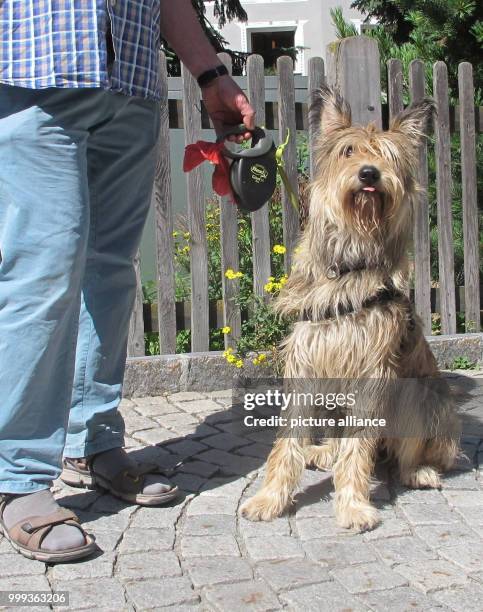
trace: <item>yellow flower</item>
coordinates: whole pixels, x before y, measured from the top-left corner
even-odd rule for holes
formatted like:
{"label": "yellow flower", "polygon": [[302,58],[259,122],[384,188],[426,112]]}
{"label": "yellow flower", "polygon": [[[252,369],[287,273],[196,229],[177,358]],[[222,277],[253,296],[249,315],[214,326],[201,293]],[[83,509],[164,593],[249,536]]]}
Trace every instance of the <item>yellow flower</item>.
{"label": "yellow flower", "polygon": [[185,253],[189,253],[190,251],[190,247],[187,245],[183,247],[181,251]]}
{"label": "yellow flower", "polygon": [[274,245],[273,250],[274,253],[279,254],[285,254],[286,252],[286,247],[283,245]]}
{"label": "yellow flower", "polygon": [[285,273],[280,279],[279,283],[282,288],[286,283],[288,279],[288,277]]}
{"label": "yellow flower", "polygon": [[226,358],[226,359],[228,362],[229,363],[233,363],[237,362],[237,358],[232,354],[229,354]]}
{"label": "yellow flower", "polygon": [[238,359],[235,364],[237,368],[242,368],[243,366],[243,361],[242,359]]}
{"label": "yellow flower", "polygon": [[233,353],[234,349],[232,347],[229,347],[223,352],[223,356],[226,358]]}
{"label": "yellow flower", "polygon": [[190,238],[190,234],[189,232],[185,232],[183,235],[183,236],[185,239],[189,239]]}
{"label": "yellow flower", "polygon": [[231,327],[229,326],[224,326],[221,330],[222,333],[225,334],[229,334],[231,331]]}
{"label": "yellow flower", "polygon": [[265,361],[267,356],[265,356],[267,355],[263,353],[258,356],[259,363],[260,362],[261,362]]}
{"label": "yellow flower", "polygon": [[238,279],[236,278],[241,278],[243,275],[243,273],[239,271],[236,272],[232,269],[230,268],[225,271],[225,277],[231,280]]}
{"label": "yellow flower", "polygon": [[178,232],[177,231],[173,231],[172,235],[175,239],[178,235]]}

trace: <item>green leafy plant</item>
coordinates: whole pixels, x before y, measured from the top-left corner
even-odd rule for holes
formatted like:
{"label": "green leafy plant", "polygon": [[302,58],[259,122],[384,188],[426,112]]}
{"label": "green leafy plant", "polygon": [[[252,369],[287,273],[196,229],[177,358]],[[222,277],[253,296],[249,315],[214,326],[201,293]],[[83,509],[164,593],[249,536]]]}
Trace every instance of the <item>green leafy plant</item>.
{"label": "green leafy plant", "polygon": [[450,369],[455,370],[471,370],[476,368],[477,364],[471,361],[465,356],[461,356],[454,359]]}

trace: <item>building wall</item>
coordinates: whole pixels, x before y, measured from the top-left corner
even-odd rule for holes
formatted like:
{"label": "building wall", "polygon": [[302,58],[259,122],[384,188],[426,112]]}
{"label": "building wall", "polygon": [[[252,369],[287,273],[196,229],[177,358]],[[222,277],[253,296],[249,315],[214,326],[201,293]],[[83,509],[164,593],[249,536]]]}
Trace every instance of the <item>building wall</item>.
{"label": "building wall", "polygon": [[[299,54],[296,71],[306,75],[309,57],[318,56],[325,58],[325,47],[336,38],[330,15],[330,8],[342,7],[346,20],[353,20],[359,26],[362,19],[360,12],[349,7],[353,0],[246,0],[241,2],[248,15],[248,22],[244,24],[236,22],[229,23],[221,31],[222,35],[228,42],[231,49],[245,52],[250,51],[250,33],[255,30],[263,31],[289,29],[295,30],[295,45],[304,47],[304,51]],[[211,22],[215,25],[212,8],[208,4],[207,15]]]}

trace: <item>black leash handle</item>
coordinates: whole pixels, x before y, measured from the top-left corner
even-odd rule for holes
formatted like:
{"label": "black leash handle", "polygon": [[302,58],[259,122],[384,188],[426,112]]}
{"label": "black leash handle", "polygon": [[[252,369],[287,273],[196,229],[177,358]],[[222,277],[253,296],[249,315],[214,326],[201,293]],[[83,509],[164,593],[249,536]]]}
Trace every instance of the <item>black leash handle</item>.
{"label": "black leash handle", "polygon": [[217,138],[217,142],[223,142],[230,136],[244,135],[248,130],[252,135],[252,146],[248,149],[243,149],[236,153],[229,150],[225,147],[223,152],[225,156],[232,159],[249,158],[259,157],[268,153],[274,145],[272,136],[266,132],[263,128],[257,126],[252,130],[247,129],[245,125],[241,124],[241,125],[230,127]]}

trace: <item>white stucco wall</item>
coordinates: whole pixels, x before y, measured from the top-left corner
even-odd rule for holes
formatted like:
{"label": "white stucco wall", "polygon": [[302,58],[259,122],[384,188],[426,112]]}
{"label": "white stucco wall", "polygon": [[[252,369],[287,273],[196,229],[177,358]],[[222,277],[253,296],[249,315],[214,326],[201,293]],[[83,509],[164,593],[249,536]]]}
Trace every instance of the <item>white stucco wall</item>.
{"label": "white stucco wall", "polygon": [[[308,58],[319,55],[325,59],[325,47],[336,38],[330,16],[330,8],[342,7],[346,20],[354,19],[358,26],[362,18],[360,13],[350,7],[353,0],[245,0],[241,2],[248,15],[248,23],[233,22],[228,24],[221,30],[222,35],[228,42],[231,49],[241,51],[250,51],[250,33],[257,30],[264,31],[270,30],[295,29],[295,45],[305,47],[304,51],[300,54],[296,71],[303,74],[307,73]],[[211,22],[215,24],[212,8],[207,4],[207,15]]]}

